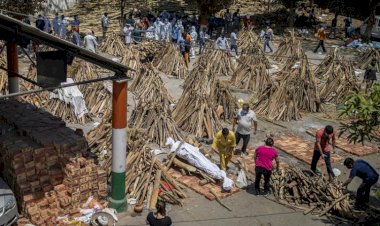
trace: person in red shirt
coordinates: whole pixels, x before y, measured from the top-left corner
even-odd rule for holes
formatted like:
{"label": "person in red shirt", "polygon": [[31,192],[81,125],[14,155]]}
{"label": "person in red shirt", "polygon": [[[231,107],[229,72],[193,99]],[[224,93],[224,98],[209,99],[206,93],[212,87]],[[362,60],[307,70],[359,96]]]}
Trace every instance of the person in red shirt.
{"label": "person in red shirt", "polygon": [[330,125],[325,126],[327,127],[317,130],[316,135],[316,141],[315,143],[313,156],[312,158],[311,169],[315,174],[318,161],[320,158],[325,160],[327,171],[329,178],[330,182],[334,176],[331,165],[330,152],[330,143],[331,143],[334,150],[335,146],[335,135],[333,127]]}
{"label": "person in red shirt", "polygon": [[277,171],[279,168],[279,163],[277,150],[273,148],[274,142],[275,141],[271,138],[267,138],[267,139],[264,146],[261,146],[257,148],[254,156],[256,169],[255,167],[256,174],[255,183],[255,193],[256,195],[260,195],[260,181],[263,174],[264,176],[264,191],[263,195],[267,195],[269,192],[269,182],[273,167],[272,163],[274,159],[276,161],[276,165]]}
{"label": "person in red shirt", "polygon": [[244,19],[243,22],[244,20],[244,26],[246,30],[250,30],[251,28],[252,23],[251,18],[248,14]]}

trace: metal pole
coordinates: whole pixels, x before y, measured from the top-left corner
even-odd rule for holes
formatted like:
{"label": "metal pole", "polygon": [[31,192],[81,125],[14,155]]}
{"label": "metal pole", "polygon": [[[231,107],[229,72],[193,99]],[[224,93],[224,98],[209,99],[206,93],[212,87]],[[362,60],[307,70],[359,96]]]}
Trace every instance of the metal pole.
{"label": "metal pole", "polygon": [[9,93],[15,93],[19,92],[18,72],[18,59],[17,46],[15,42],[8,41],[7,44],[7,57],[8,77],[8,87]]}
{"label": "metal pole", "polygon": [[112,111],[112,175],[111,196],[109,199],[110,203],[110,207],[114,208],[119,212],[126,210],[127,206],[125,191],[126,164],[127,132],[126,128],[127,126],[127,83],[124,79],[124,81],[113,81],[113,88]]}

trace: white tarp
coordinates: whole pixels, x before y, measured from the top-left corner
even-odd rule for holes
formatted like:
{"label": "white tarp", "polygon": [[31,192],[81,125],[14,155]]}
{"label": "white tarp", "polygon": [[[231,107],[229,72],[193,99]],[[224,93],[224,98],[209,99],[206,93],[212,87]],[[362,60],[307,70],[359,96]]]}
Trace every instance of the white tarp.
{"label": "white tarp", "polygon": [[233,185],[233,181],[227,177],[225,171],[221,170],[217,165],[213,163],[200,152],[198,148],[184,142],[182,144],[179,149],[178,147],[181,143],[181,141],[174,141],[173,138],[169,137],[166,142],[166,145],[169,145],[171,152],[176,152],[176,155],[183,159],[184,159],[197,168],[205,172],[213,178],[218,180],[223,179],[223,190],[231,190]]}
{"label": "white tarp", "polygon": [[[69,87],[64,88],[60,89],[57,89],[50,93],[50,99],[59,99],[63,101],[67,104],[69,104],[74,108],[74,112],[77,118],[81,118],[84,114],[88,112],[84,99],[83,95],[77,86],[71,86]],[[62,85],[67,84],[74,83],[73,79],[67,77],[67,81],[63,83],[61,83]]]}

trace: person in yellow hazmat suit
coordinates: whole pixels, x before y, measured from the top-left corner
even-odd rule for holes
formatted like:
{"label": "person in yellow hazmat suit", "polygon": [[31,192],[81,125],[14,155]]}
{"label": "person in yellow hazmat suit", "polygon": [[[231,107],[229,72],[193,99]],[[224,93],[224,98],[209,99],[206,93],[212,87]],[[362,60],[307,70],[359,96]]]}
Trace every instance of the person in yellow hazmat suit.
{"label": "person in yellow hazmat suit", "polygon": [[226,171],[228,163],[231,159],[233,154],[233,151],[236,146],[236,140],[235,135],[233,131],[230,131],[226,128],[224,128],[216,134],[213,141],[211,148],[219,153],[220,159],[220,169]]}

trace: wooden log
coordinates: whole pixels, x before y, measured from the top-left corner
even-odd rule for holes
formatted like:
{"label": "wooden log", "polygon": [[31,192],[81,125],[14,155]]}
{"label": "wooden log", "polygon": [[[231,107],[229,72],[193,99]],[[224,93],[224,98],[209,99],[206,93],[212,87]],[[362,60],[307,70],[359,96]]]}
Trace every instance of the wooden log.
{"label": "wooden log", "polygon": [[346,194],[340,197],[341,198],[334,200],[336,201],[333,201],[331,205],[330,205],[326,208],[325,209],[325,210],[320,213],[319,217],[323,216],[331,210],[337,203],[341,202],[341,201],[349,196],[349,194]]}
{"label": "wooden log", "polygon": [[220,200],[220,199],[213,189],[208,190],[210,191],[210,193],[214,195],[216,199],[216,200],[219,204],[225,208],[230,211],[232,211],[232,209],[231,209]]}
{"label": "wooden log", "polygon": [[150,202],[150,209],[156,209],[156,207],[159,191],[161,178],[162,172],[161,170],[157,170],[156,173],[154,182],[153,186],[153,190],[152,195]]}

